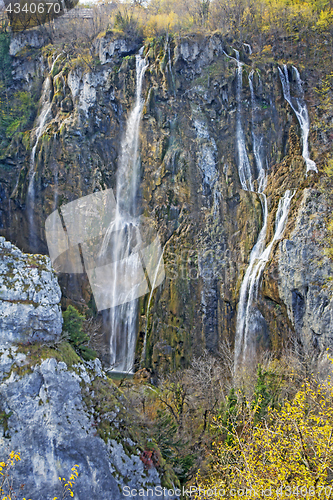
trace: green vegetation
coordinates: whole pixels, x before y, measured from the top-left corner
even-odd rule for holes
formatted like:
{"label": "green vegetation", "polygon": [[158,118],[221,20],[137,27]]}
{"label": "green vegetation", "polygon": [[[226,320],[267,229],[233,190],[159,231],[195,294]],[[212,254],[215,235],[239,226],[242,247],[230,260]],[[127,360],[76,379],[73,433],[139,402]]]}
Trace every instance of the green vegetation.
{"label": "green vegetation", "polygon": [[38,363],[42,360],[53,358],[59,361],[65,362],[68,367],[69,368],[80,363],[81,359],[75,351],[71,344],[65,341],[62,341],[57,344],[51,344],[47,345],[38,343],[29,345],[19,345],[19,352],[25,353],[28,362],[26,366],[16,367],[15,371],[22,377],[26,372],[30,373],[30,367]]}
{"label": "green vegetation", "polygon": [[84,315],[80,314],[78,310],[73,307],[70,304],[63,314],[64,323],[63,324],[63,331],[69,335],[69,341],[73,346],[76,351],[84,360],[88,361],[93,359],[98,355],[95,351],[88,346],[90,339],[89,337],[83,330],[84,323],[86,319]]}
{"label": "green vegetation", "polygon": [[31,93],[26,91],[19,91],[12,92],[11,88],[12,80],[12,71],[11,58],[9,54],[10,35],[3,31],[0,35],[0,66],[1,70],[0,75],[0,151],[1,149],[0,157],[4,157],[6,150],[10,143],[13,137],[33,126],[32,125],[36,110],[36,104]]}

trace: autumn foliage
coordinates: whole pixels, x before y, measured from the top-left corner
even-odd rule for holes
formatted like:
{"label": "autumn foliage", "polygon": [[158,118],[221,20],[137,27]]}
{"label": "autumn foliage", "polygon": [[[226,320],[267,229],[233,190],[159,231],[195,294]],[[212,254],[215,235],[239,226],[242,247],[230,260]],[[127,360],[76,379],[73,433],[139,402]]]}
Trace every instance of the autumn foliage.
{"label": "autumn foliage", "polygon": [[305,383],[297,392],[291,401],[285,400],[279,408],[268,407],[265,417],[258,421],[257,417],[262,401],[260,400],[254,405],[249,401],[243,400],[236,413],[230,415],[227,424],[223,416],[215,417],[211,427],[216,437],[212,444],[212,449],[209,455],[209,464],[205,472],[197,474],[197,482],[204,491],[212,490],[221,491],[216,497],[237,499],[246,497],[271,499],[322,498],[331,498],[333,494],[332,482],[333,478],[333,396],[330,384],[325,385]]}

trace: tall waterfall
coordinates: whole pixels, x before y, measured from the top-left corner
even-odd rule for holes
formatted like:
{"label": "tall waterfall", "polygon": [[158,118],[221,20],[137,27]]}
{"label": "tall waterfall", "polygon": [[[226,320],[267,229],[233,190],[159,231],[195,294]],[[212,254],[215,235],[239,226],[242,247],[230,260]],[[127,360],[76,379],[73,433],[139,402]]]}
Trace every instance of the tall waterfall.
{"label": "tall waterfall", "polygon": [[[253,84],[253,71],[249,76],[249,82],[251,94],[251,120],[254,158],[258,175],[257,178],[257,188],[256,192],[259,194],[262,207],[263,219],[263,224],[256,243],[251,251],[249,264],[247,269],[241,286],[238,306],[237,317],[235,343],[235,369],[238,365],[240,360],[240,355],[244,347],[244,339],[248,328],[249,318],[250,298],[252,293],[251,286],[256,261],[262,253],[264,249],[267,230],[267,221],[268,213],[266,196],[263,192],[266,186],[266,173],[263,164],[261,153],[261,139],[257,137],[256,126],[256,105]],[[237,115],[236,133],[238,156],[238,168],[242,189],[255,191],[254,184],[252,180],[251,168],[246,150],[244,135],[241,123],[242,75],[242,66],[239,60],[239,55],[236,51],[237,71],[237,96],[238,110]],[[247,176],[246,182],[244,182],[244,171]]]}
{"label": "tall waterfall", "polygon": [[264,192],[267,183],[267,179],[262,156],[262,138],[257,135],[257,108],[253,84],[254,71],[249,74],[249,84],[251,95],[251,120],[253,151],[257,176],[255,184],[252,179],[251,169],[246,149],[244,134],[241,122],[242,82],[242,64],[239,60],[239,55],[236,51],[237,73],[237,102],[238,106],[237,113],[236,135],[238,155],[238,170],[241,184],[243,189],[257,192],[261,200],[263,219],[263,224],[256,242],[251,252],[248,266],[241,285],[237,314],[234,356],[234,367],[235,373],[240,365],[246,362],[246,358],[253,359],[256,352],[256,337],[260,324],[260,320],[264,320],[256,306],[262,273],[270,255],[271,250],[275,241],[282,237],[288,214],[291,200],[293,196],[288,189],[280,201],[276,215],[275,230],[273,239],[265,249],[265,243],[267,232],[268,210],[266,196]]}
{"label": "tall waterfall", "polygon": [[249,160],[246,149],[244,132],[242,125],[242,105],[241,101],[242,89],[242,68],[243,64],[239,61],[239,52],[235,50],[237,66],[237,88],[236,92],[237,102],[237,112],[236,135],[237,141],[238,163],[238,168],[239,176],[242,188],[245,190],[253,191],[254,190],[253,186],[251,168]]}
{"label": "tall waterfall", "polygon": [[35,239],[35,223],[34,219],[35,201],[35,186],[36,166],[35,164],[36,152],[38,145],[40,139],[44,133],[47,125],[52,117],[51,109],[52,107],[52,84],[51,75],[56,62],[61,55],[61,52],[54,60],[48,75],[44,81],[42,91],[41,99],[40,99],[42,107],[37,119],[36,127],[32,135],[33,145],[31,152],[30,159],[28,177],[29,181],[27,195],[27,210],[29,226],[30,242],[30,246],[33,246]]}
{"label": "tall waterfall", "polygon": [[308,112],[304,96],[301,79],[298,70],[292,65],[292,69],[295,73],[298,97],[291,97],[291,93],[288,69],[286,65],[284,65],[283,70],[279,67],[279,71],[284,97],[293,110],[297,118],[301,128],[302,138],[302,155],[306,163],[307,173],[311,170],[318,172],[316,164],[313,160],[310,159],[308,141],[310,126]]}
{"label": "tall waterfall", "polygon": [[51,109],[52,103],[51,98],[52,86],[50,76],[47,76],[44,82],[41,99],[42,105],[41,111],[37,119],[37,126],[34,132],[34,144],[31,151],[28,178],[29,181],[27,195],[27,210],[29,226],[29,239],[31,244],[33,244],[35,237],[35,223],[34,219],[35,201],[35,183],[36,167],[35,162],[36,152],[39,140],[45,131],[45,127],[51,116]]}
{"label": "tall waterfall", "polygon": [[263,164],[261,151],[262,147],[263,137],[258,137],[256,129],[257,127],[257,122],[256,117],[257,107],[254,93],[253,80],[254,71],[252,70],[249,75],[249,83],[251,95],[251,119],[253,147],[253,152],[257,169],[258,170],[257,185],[258,193],[263,193],[266,187],[266,183],[267,181],[266,176],[266,172]]}
{"label": "tall waterfall", "polygon": [[264,224],[262,228],[257,242],[251,253],[249,265],[242,283],[238,308],[236,333],[235,344],[234,365],[236,370],[241,364],[246,362],[246,358],[252,359],[255,354],[255,343],[256,339],[251,334],[250,326],[254,316],[252,313],[253,304],[258,298],[261,277],[266,264],[268,262],[272,248],[274,243],[283,236],[291,201],[295,193],[287,190],[284,195],[280,200],[276,214],[274,235],[271,241],[265,249],[264,245],[267,228],[267,204],[265,196],[265,204],[266,214],[264,218]]}
{"label": "tall waterfall", "polygon": [[133,283],[133,278],[141,268],[141,263],[135,256],[136,247],[140,245],[141,239],[139,228],[139,220],[137,216],[137,196],[140,166],[138,155],[139,133],[143,103],[141,95],[144,75],[148,64],[142,56],[142,49],[136,57],[136,92],[134,106],[128,117],[126,129],[121,145],[121,151],[118,164],[116,190],[117,206],[116,215],[107,232],[102,243],[100,253],[102,257],[107,254],[113,264],[113,273],[114,279],[111,285],[114,306],[106,314],[110,332],[110,367],[116,371],[123,372],[129,372],[133,370],[137,332],[137,323],[138,299],[131,300],[131,296],[136,297],[134,288],[126,298],[126,303],[120,303],[119,292],[123,283]]}

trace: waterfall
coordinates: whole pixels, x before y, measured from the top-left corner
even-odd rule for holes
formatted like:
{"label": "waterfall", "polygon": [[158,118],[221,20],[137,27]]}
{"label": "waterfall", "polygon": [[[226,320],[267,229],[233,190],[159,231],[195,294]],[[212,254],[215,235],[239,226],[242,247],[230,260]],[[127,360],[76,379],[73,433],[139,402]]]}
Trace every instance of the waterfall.
{"label": "waterfall", "polygon": [[31,151],[28,175],[29,181],[27,195],[27,210],[29,226],[29,236],[30,246],[33,247],[35,238],[35,224],[34,220],[35,200],[35,181],[36,169],[35,160],[36,152],[39,140],[45,131],[45,127],[51,115],[51,109],[52,103],[51,99],[52,85],[50,76],[48,75],[43,84],[42,94],[41,99],[42,107],[37,119],[37,125],[34,131],[34,144]]}
{"label": "waterfall", "polygon": [[134,287],[126,296],[126,303],[120,298],[122,285],[135,282],[134,278],[141,269],[140,259],[137,257],[136,250],[140,245],[141,239],[139,228],[139,220],[137,216],[137,195],[140,167],[138,155],[139,133],[143,103],[141,95],[144,75],[148,64],[142,56],[143,48],[136,57],[136,90],[134,106],[127,119],[126,130],[122,141],[117,173],[116,188],[117,208],[115,217],[104,237],[99,254],[102,258],[107,254],[113,264],[112,301],[114,305],[107,313],[107,320],[110,330],[110,368],[119,372],[131,372],[133,368],[137,333],[137,322],[138,300],[130,297],[137,297]]}
{"label": "waterfall", "polygon": [[247,43],[243,43],[243,46],[248,50],[248,54],[251,55],[252,55],[252,51],[253,53],[251,45]]}
{"label": "waterfall", "polygon": [[252,358],[255,354],[255,343],[256,339],[251,336],[250,328],[250,324],[252,320],[251,310],[253,306],[253,302],[257,300],[260,286],[261,277],[266,264],[268,262],[272,248],[275,242],[283,236],[291,201],[295,193],[287,190],[284,195],[280,200],[276,214],[274,235],[271,241],[266,248],[264,246],[267,227],[267,202],[265,196],[265,209],[264,224],[259,236],[258,240],[250,255],[250,262],[242,283],[238,308],[235,343],[234,366],[236,371],[240,364],[245,362],[247,357]]}
{"label": "waterfall", "polygon": [[[261,200],[263,219],[263,224],[256,242],[251,252],[248,266],[241,285],[237,312],[234,357],[234,371],[237,372],[237,368],[249,358],[254,358],[256,351],[256,335],[259,325],[258,316],[264,320],[259,310],[255,306],[258,296],[262,274],[275,242],[282,237],[288,216],[291,200],[295,194],[288,189],[280,200],[276,215],[274,236],[266,248],[265,243],[267,231],[268,214],[267,199],[264,193],[267,182],[266,173],[262,159],[262,146],[263,138],[258,136],[257,131],[258,124],[256,116],[257,110],[253,84],[254,70],[249,73],[249,84],[251,96],[251,121],[253,148],[253,152],[257,174],[256,181],[257,189],[255,189],[252,178],[251,167],[246,150],[245,137],[241,122],[242,110],[242,64],[239,60],[239,53],[235,51],[237,67],[237,112],[236,137],[238,156],[238,171],[241,184],[244,190],[257,192]],[[303,156],[307,163],[307,169],[316,169],[315,163],[309,159],[308,145],[309,123],[306,105],[300,99],[296,99],[297,107],[293,106],[290,95],[290,87],[286,65],[283,72],[279,69],[285,98],[295,112],[302,129],[303,147]],[[294,67],[299,92],[302,96],[302,87],[298,71]]]}
{"label": "waterfall", "polygon": [[[259,194],[262,207],[263,220],[263,224],[256,242],[251,252],[248,266],[243,280],[241,286],[237,313],[234,362],[235,370],[239,364],[242,350],[245,352],[244,340],[248,335],[249,311],[252,304],[253,284],[253,278],[255,274],[256,263],[264,251],[267,229],[268,212],[266,195],[263,192],[266,186],[267,180],[261,153],[262,139],[257,137],[256,128],[257,124],[256,115],[257,107],[254,94],[253,79],[254,72],[252,70],[249,76],[249,83],[251,95],[251,124],[252,130],[253,150],[257,173],[257,193]],[[254,191],[251,175],[251,171],[248,158],[245,147],[244,133],[241,126],[241,98],[242,80],[241,65],[237,51],[236,53],[238,82],[237,89],[238,114],[237,121],[237,143],[239,164],[238,169],[242,187],[247,190],[247,185],[249,185],[251,191]],[[242,167],[242,163],[247,165],[245,170],[249,175],[248,180],[248,184],[243,182],[241,176],[244,171]]]}
{"label": "waterfall", "polygon": [[239,52],[235,49],[237,68],[237,87],[236,91],[237,107],[236,137],[237,138],[238,168],[239,176],[242,188],[247,191],[252,191],[254,190],[253,186],[251,168],[246,149],[244,133],[241,120],[241,112],[242,76],[242,68],[243,64],[239,61]]}
{"label": "waterfall", "polygon": [[258,185],[258,192],[262,194],[266,187],[266,173],[263,165],[261,153],[262,143],[262,137],[258,138],[256,131],[256,115],[257,107],[255,99],[253,83],[253,79],[254,71],[252,70],[249,75],[249,83],[251,95],[251,117],[253,148],[253,152],[258,173],[257,181]]}
{"label": "waterfall", "polygon": [[62,53],[57,55],[52,63],[50,71],[43,84],[41,99],[41,111],[37,118],[36,126],[32,135],[33,145],[31,152],[29,165],[28,178],[29,181],[27,195],[27,209],[29,228],[29,237],[30,247],[33,248],[35,241],[35,223],[34,219],[35,201],[35,181],[36,171],[35,158],[39,140],[44,133],[47,125],[52,117],[51,109],[52,107],[52,77],[51,75],[56,62]]}
{"label": "waterfall", "polygon": [[267,223],[268,213],[266,196],[264,194],[262,199],[263,213],[263,225],[259,234],[258,239],[251,252],[248,266],[240,288],[240,293],[237,314],[236,326],[235,345],[234,354],[235,364],[235,369],[239,365],[240,355],[244,347],[245,332],[248,328],[248,315],[251,293],[251,286],[253,279],[256,263],[258,259],[263,252],[265,244],[267,229]]}
{"label": "waterfall", "polygon": [[301,79],[298,70],[293,65],[292,68],[296,77],[297,91],[300,97],[291,97],[290,83],[289,78],[288,69],[286,65],[283,65],[283,70],[279,67],[279,71],[284,97],[293,110],[297,118],[301,128],[302,144],[302,155],[306,163],[307,173],[311,170],[318,172],[315,162],[310,159],[308,141],[310,126],[308,112],[304,96]]}

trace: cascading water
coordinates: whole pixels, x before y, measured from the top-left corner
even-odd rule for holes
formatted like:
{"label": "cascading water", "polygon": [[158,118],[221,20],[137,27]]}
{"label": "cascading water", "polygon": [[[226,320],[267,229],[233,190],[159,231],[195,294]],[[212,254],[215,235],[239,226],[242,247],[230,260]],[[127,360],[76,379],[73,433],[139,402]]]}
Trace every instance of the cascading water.
{"label": "cascading water", "polygon": [[296,76],[297,90],[299,97],[291,97],[291,93],[288,69],[286,65],[283,65],[283,70],[279,67],[279,71],[284,97],[294,111],[300,125],[302,134],[302,155],[306,163],[307,173],[311,170],[318,172],[316,164],[310,157],[309,153],[308,140],[310,128],[309,118],[306,103],[304,99],[304,95],[302,86],[302,82],[298,70],[293,65],[292,68]]}
{"label": "cascading water", "polygon": [[247,49],[249,55],[252,55],[252,48],[250,44],[244,43],[243,42],[243,46]]}
{"label": "cascading water", "polygon": [[51,75],[56,62],[61,55],[61,52],[54,60],[48,75],[43,84],[41,99],[42,107],[37,119],[37,125],[34,131],[34,144],[31,151],[28,177],[29,181],[27,195],[27,209],[29,225],[29,237],[30,247],[33,247],[35,243],[35,223],[34,219],[35,201],[35,181],[36,171],[35,158],[39,140],[42,136],[49,121],[52,116],[51,110],[52,106],[52,86]]}
{"label": "cascading water", "polygon": [[42,102],[42,108],[37,120],[37,126],[34,132],[35,138],[31,153],[29,170],[28,175],[29,182],[27,194],[27,204],[29,227],[29,236],[30,246],[34,246],[35,234],[35,223],[34,219],[35,201],[35,177],[36,173],[35,166],[35,160],[36,152],[39,140],[44,133],[45,127],[51,114],[51,109],[52,103],[50,98],[52,87],[49,75],[44,82],[41,100]]}
{"label": "cascading water", "polygon": [[[235,342],[235,355],[234,360],[235,372],[241,364],[246,362],[246,358],[252,359],[255,355],[255,339],[251,334],[250,329],[250,325],[253,320],[252,310],[253,304],[258,298],[261,277],[266,264],[268,261],[274,243],[283,236],[291,201],[295,193],[287,190],[279,202],[275,220],[275,230],[273,238],[266,248],[264,247],[265,239],[261,237],[267,231],[267,201],[266,204],[266,211],[265,222],[255,246],[251,253],[249,265],[242,284],[238,309],[236,337]],[[264,249],[259,255],[255,248],[260,245]]]}
{"label": "cascading water", "polygon": [[253,152],[258,173],[257,182],[258,186],[257,187],[259,193],[263,193],[266,187],[266,183],[267,181],[266,176],[266,172],[263,165],[261,150],[262,148],[262,137],[259,138],[256,132],[256,128],[257,124],[256,119],[256,115],[257,107],[254,92],[253,81],[254,71],[252,70],[249,75],[249,83],[251,95],[251,106],[252,130],[253,148]]}
{"label": "cascading water", "polygon": [[[141,242],[139,227],[139,221],[137,217],[137,196],[140,164],[138,156],[139,132],[143,103],[141,95],[144,75],[148,65],[141,52],[136,57],[136,89],[135,104],[127,120],[126,131],[121,144],[121,150],[117,173],[117,183],[116,190],[117,206],[116,215],[105,236],[99,253],[103,258],[106,254],[113,264],[113,272],[112,293],[114,306],[106,314],[110,332],[110,368],[119,372],[131,372],[133,368],[137,333],[137,322],[138,300],[130,297],[136,297],[134,287],[126,299],[126,304],[119,300],[119,288],[121,288],[121,282],[128,283],[135,282],[134,277],[141,268],[140,261],[135,258],[137,248]],[[125,260],[127,265],[122,265]]]}
{"label": "cascading water", "polygon": [[255,98],[253,84],[253,71],[249,76],[249,82],[251,94],[251,108],[253,148],[257,172],[257,190],[255,191],[250,165],[246,149],[244,133],[241,122],[242,74],[242,64],[239,60],[239,54],[236,50],[237,74],[237,105],[238,103],[237,116],[236,133],[238,156],[238,169],[240,181],[243,189],[257,192],[259,194],[262,207],[263,219],[263,225],[261,229],[256,243],[251,251],[249,264],[247,269],[241,287],[237,315],[235,346],[235,360],[234,364],[236,369],[239,364],[240,358],[244,345],[245,332],[247,328],[247,311],[249,308],[249,300],[251,293],[250,284],[251,284],[256,261],[264,250],[267,228],[267,222],[268,212],[266,195],[263,192],[266,186],[266,173],[263,165],[261,151],[261,140],[257,137],[256,130],[256,112],[257,108]]}
{"label": "cascading water", "polygon": [[242,117],[241,101],[242,87],[242,68],[243,64],[239,61],[239,52],[235,50],[237,67],[237,88],[236,92],[237,102],[237,112],[236,135],[237,141],[238,163],[238,168],[239,176],[242,188],[247,191],[252,191],[254,190],[253,186],[251,168],[246,149],[244,132],[243,130],[241,117]]}
{"label": "cascading water", "polygon": [[[268,215],[267,200],[263,191],[265,190],[267,181],[266,172],[263,165],[261,151],[262,139],[258,138],[256,131],[256,105],[253,84],[253,78],[254,72],[252,71],[249,76],[249,83],[251,95],[252,127],[253,150],[256,167],[258,172],[257,183],[257,191],[261,200],[263,216],[263,224],[256,243],[251,252],[249,264],[242,282],[240,292],[237,315],[234,357],[234,369],[236,373],[241,364],[245,363],[247,358],[253,359],[256,353],[256,336],[261,327],[259,323],[264,321],[259,310],[256,307],[261,277],[266,264],[269,258],[274,242],[282,237],[288,215],[291,200],[294,194],[287,190],[284,196],[280,199],[275,222],[275,230],[273,239],[265,249],[265,243],[267,231],[267,223]],[[240,106],[241,100],[240,92],[237,96],[237,100]],[[237,134],[237,143],[239,143],[239,134]],[[238,150],[244,146],[238,144]],[[239,154],[239,163],[243,157]],[[238,92],[242,88],[238,85]],[[239,172],[242,173],[239,165]],[[241,179],[242,186],[244,187]]]}

